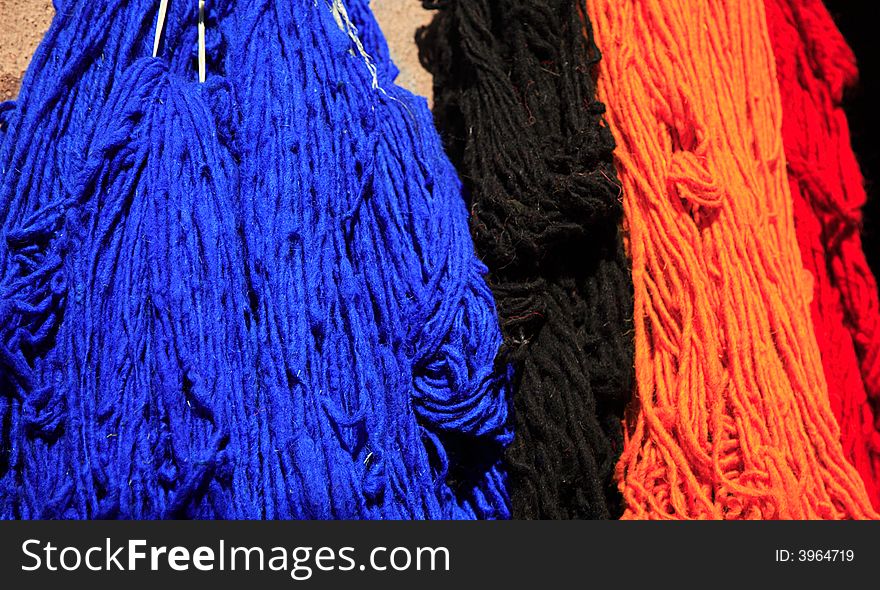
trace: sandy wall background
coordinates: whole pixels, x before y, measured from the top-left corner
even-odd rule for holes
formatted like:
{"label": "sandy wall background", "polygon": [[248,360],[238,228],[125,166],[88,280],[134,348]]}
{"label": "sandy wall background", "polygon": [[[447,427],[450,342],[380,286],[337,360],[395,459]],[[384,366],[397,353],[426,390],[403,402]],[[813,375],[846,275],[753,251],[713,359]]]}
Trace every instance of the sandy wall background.
{"label": "sandy wall background", "polygon": [[[0,101],[11,99],[16,95],[31,56],[51,22],[53,11],[51,0],[0,0],[0,90]],[[420,95],[431,98],[431,77],[419,64],[414,38],[415,30],[430,20],[430,13],[422,8],[418,0],[372,0],[372,8],[388,40],[392,56],[401,72],[396,83]]]}

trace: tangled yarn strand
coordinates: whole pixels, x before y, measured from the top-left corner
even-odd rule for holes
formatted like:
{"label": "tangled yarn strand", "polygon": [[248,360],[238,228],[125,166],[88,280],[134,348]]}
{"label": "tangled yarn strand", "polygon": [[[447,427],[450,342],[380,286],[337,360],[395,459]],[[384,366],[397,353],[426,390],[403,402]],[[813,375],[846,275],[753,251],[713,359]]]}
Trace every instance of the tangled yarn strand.
{"label": "tangled yarn strand", "polygon": [[832,408],[840,425],[844,450],[861,475],[876,508],[880,499],[877,486],[880,467],[880,436],[869,399],[878,400],[877,364],[880,347],[880,312],[876,282],[867,264],[859,235],[862,208],[866,197],[862,177],[849,142],[848,124],[841,105],[844,88],[853,83],[857,74],[854,57],[821,1],[807,0],[766,0],[767,23],[774,49],[783,109],[783,136],[797,232],[803,260],[815,279],[812,313],[827,380]]}
{"label": "tangled yarn strand", "polygon": [[479,253],[490,269],[489,280],[496,298],[505,338],[505,356],[514,371],[515,440],[506,455],[515,518],[605,518],[618,516],[621,502],[611,476],[622,445],[621,419],[632,388],[631,280],[618,230],[622,209],[612,160],[613,140],[600,118],[605,108],[597,101],[590,69],[600,57],[590,38],[584,40],[582,15],[575,3],[556,0],[531,0],[424,2],[437,11],[431,24],[417,34],[423,64],[434,74],[435,120],[445,136],[447,149],[467,183],[471,199],[471,227]]}
{"label": "tangled yarn strand", "polygon": [[762,1],[680,0],[587,0],[586,7],[595,25],[596,41],[605,53],[599,79],[600,97],[608,106],[608,121],[618,143],[616,155],[622,186],[635,292],[637,414],[629,429],[617,473],[629,518],[876,518],[861,479],[845,457],[830,404],[808,306],[814,284],[800,261],[782,145],[780,98]]}

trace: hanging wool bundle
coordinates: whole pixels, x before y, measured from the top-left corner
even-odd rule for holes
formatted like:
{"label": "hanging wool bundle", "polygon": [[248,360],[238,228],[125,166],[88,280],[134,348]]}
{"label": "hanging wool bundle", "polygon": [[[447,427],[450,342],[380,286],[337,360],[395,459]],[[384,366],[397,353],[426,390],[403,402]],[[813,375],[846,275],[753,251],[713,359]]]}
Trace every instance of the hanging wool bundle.
{"label": "hanging wool bundle", "polygon": [[[95,123],[68,131],[84,158],[72,160],[55,193],[2,229],[12,249],[8,283],[20,302],[3,316],[4,344],[14,344],[3,365],[3,487],[0,496],[6,518],[58,517],[337,518],[463,518],[508,516],[500,456],[509,438],[503,368],[494,368],[500,337],[492,299],[469,239],[458,180],[442,152],[425,103],[394,87],[370,62],[341,3],[301,1],[212,5],[207,12],[207,84],[194,82],[195,9],[169,13],[162,60],[147,58],[152,29],[144,26],[121,51],[115,80],[86,81],[88,89],[102,83]],[[81,70],[100,69],[99,49],[82,58]],[[40,164],[51,169],[68,163],[53,149]],[[63,78],[43,91],[61,96],[74,80]],[[16,133],[5,138],[4,149],[26,141]],[[58,16],[52,29],[65,32],[69,16]],[[98,3],[106,13],[127,12],[112,3]],[[8,199],[18,199],[22,189],[12,186]],[[99,11],[80,15],[89,24]],[[36,167],[22,151],[19,161]]]}
{"label": "hanging wool bundle", "polygon": [[632,284],[619,232],[622,208],[612,157],[613,138],[600,119],[605,109],[596,99],[591,70],[600,57],[576,4],[565,0],[423,2],[438,11],[429,27],[417,34],[423,63],[434,74],[435,118],[446,137],[447,147],[470,189],[472,229],[480,255],[490,268],[489,280],[497,299],[505,341],[505,357],[514,367],[515,440],[507,455],[514,516],[520,518],[606,518],[619,516],[620,499],[612,474],[622,446],[621,420],[633,386]]}
{"label": "hanging wool bundle", "polygon": [[623,189],[626,224],[635,290],[637,415],[630,427],[618,470],[628,518],[851,518],[876,517],[858,474],[846,459],[829,401],[809,311],[814,282],[802,266],[797,244],[782,145],[779,94],[762,1],[680,0],[586,0],[598,44],[605,54],[598,84],[618,146],[616,156]]}
{"label": "hanging wool bundle", "polygon": [[862,176],[850,145],[848,124],[841,105],[844,89],[856,80],[855,58],[820,0],[766,0],[767,23],[774,50],[783,110],[783,138],[798,239],[804,263],[815,279],[811,310],[826,377],[832,409],[840,426],[844,450],[863,478],[875,507],[880,507],[880,492],[877,485],[880,472],[880,435],[868,397],[880,402],[880,312],[876,282],[867,264],[860,237],[861,209],[866,199]]}
{"label": "hanging wool bundle", "polygon": [[3,104],[0,115],[3,139],[0,150],[0,356],[0,517],[39,517],[60,484],[59,479],[70,480],[70,473],[61,469],[56,480],[48,476],[47,465],[67,453],[66,443],[58,437],[64,430],[66,402],[56,380],[56,369],[70,360],[55,357],[55,341],[70,286],[62,268],[64,209],[73,197],[88,143],[98,127],[97,113],[124,70],[147,49],[147,35],[154,23],[153,2],[56,2],[57,13],[46,36],[34,56],[17,101]]}
{"label": "hanging wool bundle", "polygon": [[486,271],[474,254],[458,180],[442,149],[425,102],[393,86],[388,67],[374,64],[341,2],[263,0],[239,6],[230,30],[228,74],[237,81],[243,116],[240,127],[243,225],[252,283],[251,313],[258,330],[261,407],[253,443],[262,462],[255,478],[265,481],[262,500],[266,517],[473,518],[509,515],[499,456],[510,437],[502,367],[496,370],[495,359],[500,339],[492,296],[481,275]]}
{"label": "hanging wool bundle", "polygon": [[[199,87],[195,80],[170,76],[161,60],[146,58],[134,63],[122,76],[103,109],[75,200],[80,207],[67,209],[62,240],[64,280],[69,289],[63,323],[58,333],[52,397],[65,405],[64,452],[49,454],[48,472],[24,474],[56,488],[43,516],[150,518],[159,517],[224,517],[251,503],[246,486],[232,488],[243,474],[226,463],[247,456],[247,434],[239,417],[252,410],[250,335],[240,320],[247,308],[242,246],[235,222],[236,172],[233,156],[219,144],[213,114],[202,95],[214,92],[216,103],[222,105],[223,87]],[[73,479],[64,473],[77,465]]]}
{"label": "hanging wool bundle", "polygon": [[[247,335],[238,322],[224,319],[242,317],[247,303],[242,247],[235,220],[236,174],[234,158],[220,143],[210,102],[228,119],[230,91],[219,81],[198,88],[191,71],[187,79],[169,74],[166,63],[147,57],[126,65],[123,59],[100,93],[91,85],[89,95],[94,123],[73,128],[61,139],[81,147],[82,159],[49,152],[49,167],[65,165],[59,194],[5,233],[15,257],[11,284],[26,297],[9,324],[14,335],[34,326],[43,350],[34,350],[34,339],[23,339],[22,354],[41,371],[28,373],[25,395],[12,399],[11,448],[21,453],[9,467],[3,500],[10,516],[21,518],[145,518],[185,516],[207,517],[234,514],[223,502],[242,500],[231,495],[229,457],[236,457],[245,434],[230,427],[250,396],[246,388],[251,365]],[[152,25],[119,52],[134,55],[146,53]],[[186,71],[190,54],[184,50],[174,62]],[[192,22],[193,11],[172,17],[172,22]],[[146,6],[115,10],[150,12]]]}

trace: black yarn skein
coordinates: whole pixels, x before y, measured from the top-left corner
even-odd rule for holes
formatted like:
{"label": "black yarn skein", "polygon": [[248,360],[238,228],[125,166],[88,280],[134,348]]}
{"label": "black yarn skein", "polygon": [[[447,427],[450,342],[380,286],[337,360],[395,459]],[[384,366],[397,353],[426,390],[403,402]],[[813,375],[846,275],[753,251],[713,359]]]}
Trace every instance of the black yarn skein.
{"label": "black yarn skein", "polygon": [[514,518],[530,519],[615,518],[622,512],[621,501],[613,475],[622,447],[622,418],[633,388],[633,298],[631,277],[620,234],[622,202],[612,158],[614,139],[603,121],[604,105],[597,100],[594,73],[600,55],[580,3],[567,0],[422,0],[425,8],[437,10],[431,23],[417,32],[421,61],[434,77],[434,116],[449,153],[470,193],[471,229],[481,257],[490,269],[489,280],[497,301],[505,343],[501,360],[514,366],[515,439],[506,456]]}

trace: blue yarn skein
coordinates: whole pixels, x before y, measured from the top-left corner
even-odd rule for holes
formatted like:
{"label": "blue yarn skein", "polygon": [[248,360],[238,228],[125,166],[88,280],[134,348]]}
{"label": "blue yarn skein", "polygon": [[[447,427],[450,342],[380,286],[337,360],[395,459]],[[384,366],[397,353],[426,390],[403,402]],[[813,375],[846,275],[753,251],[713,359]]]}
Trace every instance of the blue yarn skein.
{"label": "blue yarn skein", "polygon": [[[201,139],[214,137],[215,127],[181,81],[167,82],[155,59],[151,68],[131,65],[150,52],[155,23],[155,2],[69,2],[58,13],[35,58],[9,122],[2,155],[10,164],[0,193],[11,204],[3,223],[4,265],[1,334],[0,409],[4,426],[0,467],[0,504],[3,518],[213,516],[228,511],[189,507],[189,498],[216,486],[207,475],[226,444],[237,440],[227,427],[235,422],[211,409],[206,400],[218,383],[251,370],[224,350],[240,325],[221,321],[224,314],[192,318],[200,296],[213,294],[228,281],[228,306],[246,300],[246,289],[225,276],[244,273],[233,209],[238,189],[230,188],[214,211],[186,197],[201,196],[198,182],[186,182],[208,173],[222,189],[225,177],[237,172],[234,162],[218,148],[204,149]],[[182,72],[192,71],[196,13],[176,5],[165,29],[165,65]],[[182,265],[180,240],[191,233],[200,258],[212,254],[224,271],[202,276]],[[226,105],[222,83],[212,83],[199,91]],[[158,215],[180,212],[178,235],[173,224],[156,221]],[[218,227],[236,237],[216,246]],[[155,307],[160,298],[167,314],[161,322]],[[211,441],[205,440],[205,415],[211,422]],[[220,391],[236,391],[240,404],[249,397],[224,385]],[[229,493],[211,498],[215,503],[232,498]]]}
{"label": "blue yarn skein", "polygon": [[249,503],[234,481],[244,475],[232,466],[247,439],[240,416],[253,412],[251,337],[242,318],[248,306],[242,244],[236,223],[237,169],[231,153],[219,141],[210,103],[222,105],[228,93],[222,83],[203,86],[170,74],[161,60],[146,58],[129,67],[102,113],[103,131],[95,137],[87,181],[81,184],[87,205],[67,218],[67,237],[74,242],[65,262],[69,281],[85,288],[69,296],[64,324],[58,336],[60,357],[70,359],[61,378],[67,385],[69,443],[75,464],[92,466],[81,471],[81,487],[73,494],[78,515],[132,518],[179,517],[215,518],[240,513],[238,502]]}
{"label": "blue yarn skein", "polygon": [[[66,419],[65,398],[52,367],[69,359],[56,359],[55,338],[64,315],[65,283],[60,250],[64,204],[69,203],[87,146],[97,127],[97,114],[122,72],[137,58],[146,54],[155,16],[152,0],[104,1],[70,0],[56,3],[56,15],[49,30],[33,58],[16,101],[0,105],[0,127],[3,139],[0,145],[0,429],[0,518],[39,518],[41,507],[50,502],[58,480],[70,480],[70,468],[64,441],[58,440]],[[53,464],[59,475],[55,480],[50,479]]]}
{"label": "blue yarn skein", "polygon": [[71,198],[40,211],[37,217],[63,210],[64,222],[56,240],[63,263],[53,269],[53,281],[65,286],[64,318],[55,337],[53,383],[39,401],[30,400],[23,412],[39,434],[50,440],[61,430],[45,463],[23,473],[25,489],[43,488],[27,506],[28,514],[42,517],[95,518],[216,517],[235,512],[225,504],[247,500],[233,491],[235,481],[226,461],[247,435],[236,430],[236,415],[249,412],[250,339],[243,321],[225,321],[242,316],[247,306],[242,249],[236,223],[237,171],[232,156],[218,141],[212,112],[200,95],[208,94],[215,105],[228,103],[226,89],[216,79],[204,87],[170,74],[162,61],[146,57],[133,63],[121,76],[100,113],[86,163]]}
{"label": "blue yarn skein", "polygon": [[290,455],[268,455],[266,469],[278,479],[266,508],[268,517],[448,518],[507,517],[507,502],[497,457],[510,436],[504,375],[495,370],[494,359],[500,340],[493,302],[471,244],[459,181],[442,151],[426,102],[374,76],[368,57],[362,55],[342,15],[328,2],[262,0],[239,6],[230,22],[228,75],[237,82],[243,114],[239,137],[245,146],[241,168],[243,209],[261,334],[262,374],[272,409],[260,440],[261,448],[291,448]]}
{"label": "blue yarn skein", "polygon": [[[425,102],[392,85],[390,59],[374,69],[340,3],[298,1],[230,4],[209,10],[209,81],[201,87],[193,82],[194,13],[186,10],[169,13],[166,60],[144,58],[153,20],[107,2],[92,10],[71,0],[54,36],[65,39],[65,26],[105,17],[109,23],[141,23],[123,42],[110,34],[94,46],[117,40],[111,76],[102,67],[95,48],[83,52],[80,78],[61,78],[92,100],[65,104],[57,86],[35,74],[30,90],[52,108],[62,105],[78,123],[53,135],[78,151],[47,147],[36,162],[23,150],[17,111],[7,118],[3,151],[34,168],[42,165],[55,190],[30,202],[26,189],[4,177],[4,194],[22,202],[2,231],[11,249],[2,287],[18,299],[0,315],[5,356],[1,367],[5,462],[0,461],[3,518],[185,517],[206,518],[492,518],[509,516],[499,456],[510,437],[504,372],[493,364],[500,338],[492,300],[470,242],[460,185],[442,151]],[[370,38],[382,39],[365,6],[355,6],[354,19]],[[83,115],[105,102],[94,121]]]}

